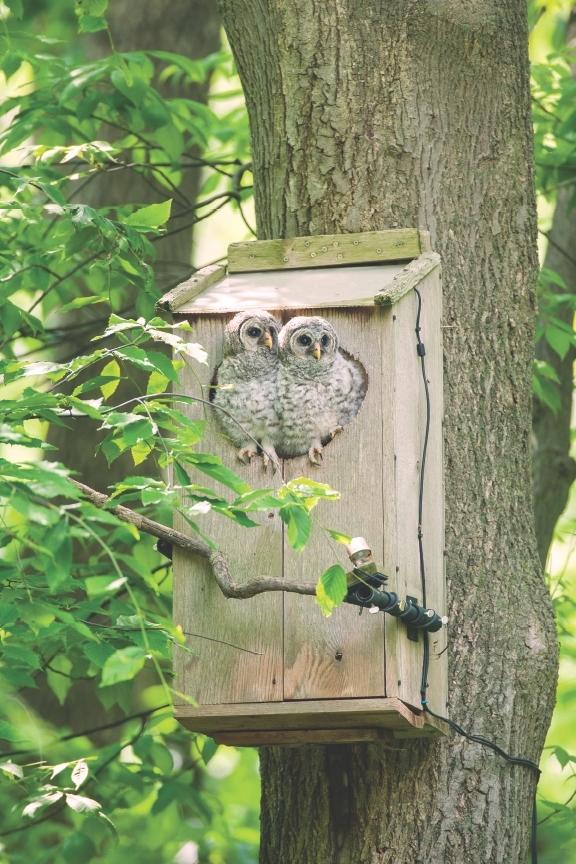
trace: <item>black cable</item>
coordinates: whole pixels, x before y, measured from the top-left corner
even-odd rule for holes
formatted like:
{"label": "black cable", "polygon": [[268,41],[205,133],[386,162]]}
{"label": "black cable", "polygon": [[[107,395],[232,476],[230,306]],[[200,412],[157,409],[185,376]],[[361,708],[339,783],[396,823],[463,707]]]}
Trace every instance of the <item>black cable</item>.
{"label": "black cable", "polygon": [[[469,733],[455,722],[434,712],[429,706],[426,693],[428,685],[428,677],[430,653],[428,632],[423,631],[423,657],[420,692],[422,709],[435,718],[445,723],[455,732],[470,741],[490,749],[509,763],[524,766],[536,773],[537,781],[534,794],[531,823],[531,863],[537,864],[537,822],[536,795],[538,779],[541,773],[538,765],[530,759],[510,755],[494,742],[481,735]],[[422,449],[418,505],[418,539],[422,601],[422,605],[426,607],[426,575],[422,528],[425,472],[431,417],[431,401],[425,365],[425,347],[420,335],[420,323],[422,307],[422,298],[418,289],[414,288],[418,301],[415,329],[417,353],[419,358],[426,402],[426,419],[424,440]]]}
{"label": "black cable", "polygon": [[[414,288],[418,300],[418,304],[415,328],[417,343],[417,353],[420,359],[421,372],[424,385],[426,404],[426,415],[425,432],[421,460],[419,484],[418,509],[418,536],[422,605],[426,608],[426,581],[422,525],[423,519],[424,483],[431,417],[431,400],[426,372],[425,355],[425,347],[420,335],[421,330],[420,325],[422,306],[422,298],[418,289]],[[429,663],[429,647],[428,634],[424,633],[424,658],[422,670],[420,694],[423,706],[426,702],[426,692],[428,684],[427,679]]]}

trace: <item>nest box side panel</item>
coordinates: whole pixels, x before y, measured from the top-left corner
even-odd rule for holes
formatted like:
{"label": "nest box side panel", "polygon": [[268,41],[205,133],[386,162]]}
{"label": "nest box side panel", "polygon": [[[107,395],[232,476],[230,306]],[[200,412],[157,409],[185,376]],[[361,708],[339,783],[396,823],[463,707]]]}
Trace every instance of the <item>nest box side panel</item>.
{"label": "nest box side panel", "polygon": [[[218,587],[206,562],[181,550],[174,549],[174,621],[182,626],[189,651],[175,648],[175,689],[194,699],[201,705],[249,702],[269,702],[282,699],[282,595],[275,591],[244,600],[226,599]],[[225,556],[235,581],[250,579],[259,574],[280,576],[282,572],[282,529],[278,516],[271,512],[261,514],[262,528],[256,529],[244,528],[217,514],[207,514],[196,517],[200,527],[218,546]],[[190,341],[198,342],[209,352],[207,367],[193,362],[182,371],[179,384],[180,392],[207,400],[214,367],[221,360],[224,327],[231,316],[201,316],[190,319],[194,331],[189,336]],[[206,419],[206,430],[199,449],[217,455],[251,485],[261,488],[267,481],[259,459],[248,467],[235,460],[235,450],[219,430],[214,417],[214,409],[200,405],[180,406],[190,417]],[[189,469],[191,482],[210,487],[230,500],[234,493],[202,474]],[[185,533],[192,530],[179,515],[174,526]]]}
{"label": "nest box side panel", "polygon": [[[394,431],[397,567],[396,584],[391,586],[401,597],[412,596],[423,603],[418,542],[418,505],[422,454],[426,424],[426,403],[420,360],[416,350],[415,324],[418,306],[416,292],[409,292],[393,309],[395,369]],[[424,502],[422,526],[426,575],[426,604],[441,614],[445,614],[444,565],[444,511],[442,446],[443,394],[441,326],[441,293],[437,269],[424,279],[419,286],[422,298],[421,337],[425,345],[426,374],[431,398],[430,430],[424,480]],[[416,641],[408,640],[406,627],[399,621],[387,616],[386,624],[387,672],[387,696],[397,696],[414,708],[419,708],[423,650],[423,635]],[[445,715],[447,666],[447,653],[441,654],[446,644],[446,630],[429,635],[430,655],[428,690],[431,708]]]}
{"label": "nest box side panel", "polygon": [[[383,562],[383,527],[385,519],[381,479],[383,471],[383,413],[380,360],[387,312],[374,307],[291,311],[289,315],[319,315],[329,320],[337,332],[341,346],[360,360],[368,374],[367,392],[359,413],[324,449],[322,467],[311,465],[306,456],[283,461],[285,481],[303,475],[329,484],[341,493],[340,501],[320,503],[314,515],[315,527],[313,535],[302,553],[296,553],[284,542],[284,573],[287,580],[315,581],[325,569],[340,561],[348,570],[350,566],[343,547],[331,541],[320,525],[335,529],[347,534],[364,536],[372,546],[376,562]],[[385,695],[384,652],[384,615],[359,614],[359,608],[346,605],[339,606],[329,618],[323,618],[313,598],[294,594],[284,594],[284,698],[288,700],[331,699]]]}
{"label": "nest box side panel", "polygon": [[[444,616],[447,612],[447,598],[445,572],[445,505],[443,439],[444,417],[443,382],[442,296],[441,271],[438,267],[422,282],[422,337],[426,347],[426,370],[429,383],[431,403],[431,419],[427,463],[425,471],[423,521],[424,543],[427,584],[427,604]],[[449,626],[429,635],[430,655],[428,698],[432,709],[443,716],[447,716],[448,698],[448,661],[447,642],[450,631]],[[421,398],[420,421],[421,442],[423,441],[425,422],[425,403]]]}

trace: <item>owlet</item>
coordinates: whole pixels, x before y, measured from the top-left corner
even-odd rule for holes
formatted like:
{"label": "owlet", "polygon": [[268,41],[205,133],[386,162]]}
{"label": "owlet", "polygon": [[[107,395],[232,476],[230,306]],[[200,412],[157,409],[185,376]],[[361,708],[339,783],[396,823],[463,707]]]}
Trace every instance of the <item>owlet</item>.
{"label": "owlet", "polygon": [[362,365],[340,349],[337,335],[332,325],[323,318],[299,316],[291,319],[281,330],[279,338],[280,365],[278,370],[277,401],[280,426],[277,449],[281,456],[290,457],[307,454],[312,464],[321,464],[322,446],[356,416],[366,393],[366,376]]}
{"label": "owlet", "polygon": [[224,336],[224,357],[216,372],[212,387],[212,400],[217,409],[218,421],[228,437],[238,448],[238,458],[246,464],[260,451],[266,468],[271,460],[274,466],[278,462],[274,446],[278,435],[279,423],[275,405],[276,401],[276,382],[278,363],[278,336],[279,324],[275,318],[264,310],[252,310],[239,313],[226,325]]}

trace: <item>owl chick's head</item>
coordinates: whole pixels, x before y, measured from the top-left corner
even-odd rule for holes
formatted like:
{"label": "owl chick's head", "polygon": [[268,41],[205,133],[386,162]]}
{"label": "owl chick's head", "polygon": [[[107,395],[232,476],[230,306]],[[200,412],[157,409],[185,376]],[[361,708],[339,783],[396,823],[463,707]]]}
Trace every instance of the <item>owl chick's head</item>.
{"label": "owl chick's head", "polygon": [[234,316],[225,328],[224,341],[225,354],[237,354],[243,351],[255,352],[260,351],[270,351],[276,355],[278,348],[278,339],[279,323],[271,314],[264,310],[255,309],[241,312]]}
{"label": "owl chick's head", "polygon": [[294,358],[300,365],[305,363],[313,369],[317,364],[319,368],[331,365],[339,346],[336,332],[331,324],[326,320],[320,317],[297,316],[291,319],[282,329],[279,339],[280,350],[284,359]]}

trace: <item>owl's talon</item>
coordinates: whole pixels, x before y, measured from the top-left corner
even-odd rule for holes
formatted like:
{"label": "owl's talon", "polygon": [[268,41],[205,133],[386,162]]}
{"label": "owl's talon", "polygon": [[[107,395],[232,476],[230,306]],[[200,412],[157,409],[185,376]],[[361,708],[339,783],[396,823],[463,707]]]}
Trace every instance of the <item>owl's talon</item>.
{"label": "owl's talon", "polygon": [[336,436],[339,433],[343,431],[343,426],[339,425],[332,430],[331,430],[329,434],[330,440],[333,440]]}
{"label": "owl's talon", "polygon": [[321,466],[323,458],[322,448],[317,446],[312,446],[308,451],[308,457],[310,462],[315,465]]}
{"label": "owl's talon", "polygon": [[264,470],[267,471],[270,464],[272,465],[272,473],[274,474],[280,466],[279,459],[274,447],[273,443],[268,440],[263,440],[260,445],[263,465]]}
{"label": "owl's talon", "polygon": [[247,465],[251,463],[251,459],[257,456],[257,451],[252,447],[244,447],[239,450],[237,454],[238,458],[243,464]]}

